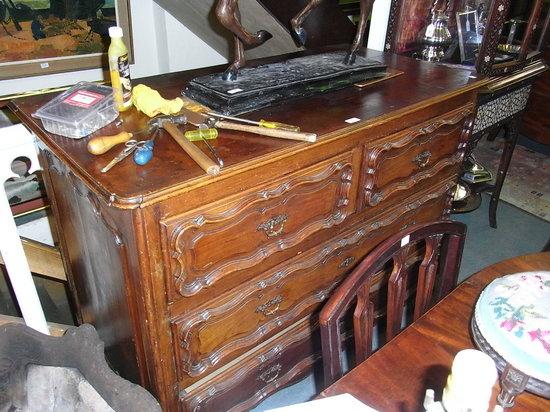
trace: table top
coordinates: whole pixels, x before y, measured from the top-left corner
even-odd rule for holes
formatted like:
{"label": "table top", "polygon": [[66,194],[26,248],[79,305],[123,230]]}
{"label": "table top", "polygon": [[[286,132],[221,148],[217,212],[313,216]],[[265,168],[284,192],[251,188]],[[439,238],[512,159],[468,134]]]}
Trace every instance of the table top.
{"label": "table top", "polygon": [[[489,79],[478,78],[469,70],[453,69],[404,57],[363,49],[360,54],[369,59],[378,61],[404,74],[361,88],[351,87],[302,99],[294,99],[241,116],[252,120],[269,119],[300,126],[302,131],[317,133],[319,142],[313,144],[265,137],[234,131],[220,130],[218,138],[210,142],[224,160],[224,171],[216,177],[207,176],[165,132],[161,132],[156,140],[153,159],[144,167],[137,166],[132,162],[123,162],[108,173],[101,173],[100,169],[113,158],[118,149],[99,156],[92,155],[86,151],[87,140],[93,136],[117,134],[123,130],[131,132],[143,129],[149,119],[134,108],[120,114],[122,125],[118,126],[113,122],[84,139],[72,139],[46,132],[40,119],[33,118],[31,114],[56,95],[50,94],[27,97],[10,102],[9,107],[44,143],[52,153],[64,162],[76,176],[87,182],[96,193],[133,207],[138,203],[196,185],[222,179],[241,170],[314,147],[318,147],[334,139],[359,130],[367,129],[366,138],[374,139],[392,132],[390,122],[393,118],[395,131],[407,121],[424,121],[413,114],[431,103],[442,113],[431,112],[433,116],[444,113],[448,106],[448,100],[472,93],[486,83]],[[132,80],[134,85],[145,84],[159,91],[164,98],[171,99],[179,96],[190,80],[203,75],[224,71],[225,65]],[[250,65],[263,64],[312,52],[305,51],[294,54],[251,61]],[[208,154],[203,142],[195,142],[197,146]],[[355,123],[345,123],[350,118],[360,119]]]}
{"label": "table top", "polygon": [[[470,321],[476,301],[483,288],[495,278],[508,274],[529,271],[550,269],[550,252],[546,252],[509,259],[490,266],[473,275],[462,283],[452,292],[420,318],[370,357],[324,391],[320,396],[330,396],[342,393],[349,393],[368,405],[381,411],[421,411],[426,388],[435,389],[436,400],[440,400],[443,388],[455,355],[460,350],[475,347],[470,334]],[[550,411],[550,400],[525,392],[516,398],[516,406],[511,410]],[[498,383],[493,390],[492,404],[494,404],[499,388]]]}

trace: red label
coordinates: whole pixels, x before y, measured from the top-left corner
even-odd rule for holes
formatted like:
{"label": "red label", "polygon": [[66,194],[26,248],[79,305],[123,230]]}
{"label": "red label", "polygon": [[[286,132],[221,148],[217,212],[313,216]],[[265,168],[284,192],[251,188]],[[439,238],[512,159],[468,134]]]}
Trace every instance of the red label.
{"label": "red label", "polygon": [[84,90],[80,90],[72,94],[66,98],[63,102],[74,106],[78,106],[84,108],[88,108],[94,105],[102,99],[104,98],[104,95]]}

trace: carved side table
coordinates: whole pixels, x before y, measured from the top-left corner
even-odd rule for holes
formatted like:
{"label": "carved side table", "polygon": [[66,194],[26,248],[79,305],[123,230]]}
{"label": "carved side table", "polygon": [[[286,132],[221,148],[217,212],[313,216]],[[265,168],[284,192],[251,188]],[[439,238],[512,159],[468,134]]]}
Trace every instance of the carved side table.
{"label": "carved side table", "polygon": [[545,71],[546,67],[543,63],[537,62],[527,67],[520,72],[511,76],[497,79],[479,92],[476,106],[477,108],[472,135],[467,150],[467,156],[471,153],[483,136],[495,137],[501,130],[504,130],[505,145],[500,160],[495,183],[491,185],[486,185],[482,190],[491,192],[491,198],[489,208],[489,221],[491,227],[497,228],[496,215],[500,194],[519,135],[518,131],[522,116],[527,104],[533,84],[541,73]]}

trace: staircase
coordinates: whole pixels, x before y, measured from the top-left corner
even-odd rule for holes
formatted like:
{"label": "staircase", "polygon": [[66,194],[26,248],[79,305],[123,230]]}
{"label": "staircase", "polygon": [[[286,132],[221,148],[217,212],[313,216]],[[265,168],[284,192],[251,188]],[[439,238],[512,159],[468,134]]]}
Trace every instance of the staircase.
{"label": "staircase", "polygon": [[[248,31],[255,32],[260,29],[264,29],[273,34],[273,38],[258,47],[247,49],[246,54],[247,59],[251,59],[283,54],[303,50],[294,43],[289,31],[290,19],[305,6],[308,0],[239,0],[239,7],[241,12],[243,25]],[[233,55],[233,35],[218,22],[214,12],[216,0],[153,0],[221,55],[226,56],[231,59]],[[303,25],[308,32],[307,48],[315,48],[330,44],[351,43],[355,34],[355,27],[336,0],[325,0],[317,9],[313,10]],[[345,0],[341,3],[354,3],[354,0]]]}

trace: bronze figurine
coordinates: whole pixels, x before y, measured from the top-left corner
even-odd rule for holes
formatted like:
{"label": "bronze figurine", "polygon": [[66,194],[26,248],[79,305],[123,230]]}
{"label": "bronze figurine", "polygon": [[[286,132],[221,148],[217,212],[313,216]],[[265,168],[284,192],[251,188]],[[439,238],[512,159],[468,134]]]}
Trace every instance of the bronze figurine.
{"label": "bronze figurine", "polygon": [[[222,75],[223,80],[232,81],[237,80],[238,70],[246,64],[246,60],[244,54],[244,46],[256,46],[261,44],[273,37],[267,30],[260,30],[254,34],[247,31],[240,22],[241,18],[238,4],[238,0],[218,0],[216,7],[215,14],[222,25],[233,33],[235,41],[234,52],[235,56],[233,62]],[[375,0],[360,0],[360,17],[356,33],[355,38],[344,60],[344,63],[350,65],[354,63],[357,52],[362,44],[366,27],[367,19],[372,9],[373,4]],[[306,5],[295,17],[291,19],[291,32],[295,40],[300,46],[304,46],[307,39],[307,34],[302,25],[304,21],[312,10],[320,5],[323,0],[310,0]]]}

